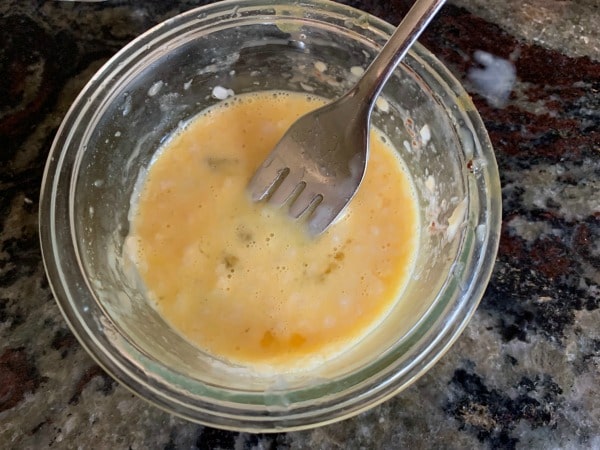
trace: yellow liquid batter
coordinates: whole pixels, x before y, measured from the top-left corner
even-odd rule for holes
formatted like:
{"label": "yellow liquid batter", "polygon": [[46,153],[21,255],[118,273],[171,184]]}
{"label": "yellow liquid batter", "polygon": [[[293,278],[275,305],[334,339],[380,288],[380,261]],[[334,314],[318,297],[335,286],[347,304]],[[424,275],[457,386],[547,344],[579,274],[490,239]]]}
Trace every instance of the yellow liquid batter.
{"label": "yellow liquid batter", "polygon": [[316,239],[309,237],[302,225],[291,220],[284,211],[250,201],[245,188],[253,172],[296,118],[323,103],[321,99],[306,95],[280,92],[238,95],[204,112],[170,140],[152,164],[139,196],[131,234],[137,253],[136,262],[139,273],[159,312],[170,325],[189,341],[217,358],[245,366],[285,371],[304,369],[336,355],[354,345],[381,321],[396,302],[412,270],[419,228],[415,195],[401,160],[379,132],[372,132],[370,160],[363,184],[342,218]]}

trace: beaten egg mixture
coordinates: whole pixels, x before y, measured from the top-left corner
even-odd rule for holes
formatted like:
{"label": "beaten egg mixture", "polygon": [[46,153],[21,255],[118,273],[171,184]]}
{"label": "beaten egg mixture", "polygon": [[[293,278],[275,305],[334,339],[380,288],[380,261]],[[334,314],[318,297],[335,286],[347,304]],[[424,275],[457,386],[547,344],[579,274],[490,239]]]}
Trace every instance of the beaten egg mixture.
{"label": "beaten egg mixture", "polygon": [[396,303],[412,271],[419,228],[416,199],[407,171],[396,152],[376,129],[371,134],[371,153],[364,181],[342,217],[322,235],[312,239],[302,225],[289,218],[284,211],[251,202],[245,188],[252,174],[295,119],[324,103],[322,99],[305,94],[285,92],[262,92],[235,96],[203,112],[172,137],[155,157],[137,198],[130,237],[134,244],[137,270],[156,308],[165,320],[184,337],[201,349],[222,360],[255,368],[266,367],[282,371],[306,369],[351,347],[381,322]]}

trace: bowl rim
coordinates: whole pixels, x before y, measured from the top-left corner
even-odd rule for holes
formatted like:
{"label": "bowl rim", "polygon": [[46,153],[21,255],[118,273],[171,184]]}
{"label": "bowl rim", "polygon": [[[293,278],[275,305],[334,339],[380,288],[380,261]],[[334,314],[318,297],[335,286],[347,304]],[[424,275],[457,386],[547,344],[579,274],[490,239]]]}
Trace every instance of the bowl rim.
{"label": "bowl rim", "polygon": [[[410,56],[421,64],[460,101],[462,109],[456,113],[470,126],[477,152],[486,154],[487,164],[480,176],[480,181],[493,195],[484,195],[486,190],[477,185],[484,212],[485,242],[467,284],[461,295],[469,298],[462,307],[451,311],[447,326],[425,346],[420,354],[404,372],[393,373],[393,365],[385,364],[386,371],[377,373],[368,390],[361,384],[341,402],[337,400],[317,410],[301,409],[291,416],[275,402],[265,416],[260,408],[248,408],[241,412],[235,404],[222,403],[217,411],[211,402],[186,404],[186,396],[146,370],[144,366],[146,356],[132,346],[126,350],[140,353],[135,361],[109,351],[97,337],[92,327],[73,304],[73,281],[68,279],[63,266],[58,250],[72,252],[77,263],[78,254],[75,242],[64,243],[57,240],[57,226],[62,219],[73,229],[73,218],[67,206],[56,203],[56,197],[59,181],[65,183],[73,173],[63,170],[66,152],[81,121],[81,116],[89,98],[106,85],[115,68],[144,54],[153,43],[160,43],[176,37],[179,30],[188,26],[196,26],[213,17],[237,14],[241,6],[246,9],[290,6],[291,10],[313,17],[320,12],[358,19],[366,18],[369,30],[385,38],[394,30],[393,26],[363,11],[326,0],[279,1],[257,0],[226,0],[190,10],[167,20],[150,29],[128,44],[103,65],[82,90],[67,113],[55,137],[43,175],[39,209],[41,250],[48,281],[59,308],[70,328],[82,346],[106,372],[134,393],[162,409],[191,421],[230,430],[257,432],[287,431],[310,428],[346,419],[385,401],[413,383],[441,358],[463,331],[480,301],[491,275],[499,243],[501,214],[501,202],[499,176],[493,150],[483,123],[466,91],[443,64],[417,42],[410,51]],[[78,287],[88,282],[81,272],[77,281]],[[102,327],[111,326],[101,321],[95,325]],[[400,384],[401,374],[406,379]],[[256,416],[248,414],[255,410]],[[122,341],[125,348],[129,343]]]}

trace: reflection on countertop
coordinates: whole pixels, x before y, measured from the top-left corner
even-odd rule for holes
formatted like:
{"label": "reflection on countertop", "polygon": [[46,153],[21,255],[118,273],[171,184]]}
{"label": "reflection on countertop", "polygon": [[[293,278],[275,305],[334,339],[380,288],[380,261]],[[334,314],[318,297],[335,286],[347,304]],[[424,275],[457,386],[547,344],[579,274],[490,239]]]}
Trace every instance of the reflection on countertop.
{"label": "reflection on countertop", "polygon": [[[400,395],[353,419],[309,431],[264,435],[225,432],[188,423],[146,404],[107,376],[77,343],[59,312],[44,275],[37,234],[37,207],[44,162],[54,135],[71,102],[89,78],[118,49],[155,23],[205,2],[191,1],[38,2],[31,0],[5,0],[0,7],[0,343],[0,448],[84,447],[103,448],[307,448],[600,448],[600,137],[600,4],[595,0],[539,0],[491,2],[480,0],[455,0],[446,6],[420,40],[464,83],[479,110],[495,148],[501,175],[504,212],[502,238],[493,277],[477,313],[457,343],[428,374]],[[354,0],[345,2],[396,24],[412,2],[404,0]]]}

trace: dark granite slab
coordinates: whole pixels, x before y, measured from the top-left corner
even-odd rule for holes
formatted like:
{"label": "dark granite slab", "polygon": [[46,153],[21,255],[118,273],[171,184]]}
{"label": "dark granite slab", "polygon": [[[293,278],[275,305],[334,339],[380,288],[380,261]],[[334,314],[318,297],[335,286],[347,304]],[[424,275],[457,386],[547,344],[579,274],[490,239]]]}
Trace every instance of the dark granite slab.
{"label": "dark granite slab", "polygon": [[[191,424],[151,407],[112,380],[83,351],[63,321],[45,279],[37,236],[39,188],[45,159],[58,125],[79,90],[106,59],[149,26],[205,1],[110,1],[102,3],[80,3],[34,0],[4,0],[0,2],[0,448],[185,448],[268,449],[479,448],[600,449],[600,27],[600,6],[597,0],[548,0],[508,1],[456,0],[445,7],[421,40],[464,82],[481,113],[495,147],[502,180],[504,217],[501,245],[491,283],[474,318],[457,343],[430,372],[405,392],[376,408],[353,419],[311,431],[269,435],[253,435],[225,432]],[[345,2],[397,24],[410,2],[403,0],[358,0]]]}

